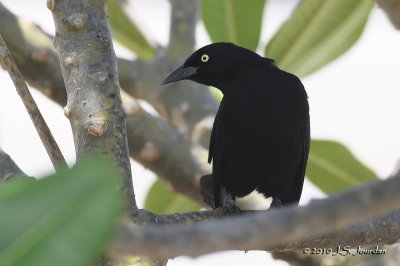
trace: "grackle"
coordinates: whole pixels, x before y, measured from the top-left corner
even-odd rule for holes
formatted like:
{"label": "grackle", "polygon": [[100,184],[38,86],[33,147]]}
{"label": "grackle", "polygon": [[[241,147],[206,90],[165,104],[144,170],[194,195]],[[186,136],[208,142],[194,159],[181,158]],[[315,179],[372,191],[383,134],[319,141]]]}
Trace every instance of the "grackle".
{"label": "grackle", "polygon": [[294,75],[279,69],[273,60],[262,57],[251,51],[230,43],[214,43],[201,48],[195,52],[177,69],[161,83],[165,84],[181,80],[191,80],[206,85],[214,86],[220,90],[224,96],[220,104],[212,129],[209,151],[209,164],[213,160],[212,179],[214,207],[227,207],[220,193],[225,190],[234,202],[236,197],[243,197],[255,190],[267,197],[272,197],[271,207],[278,207],[282,204],[298,203],[301,196],[310,145],[310,126],[308,98],[305,90],[300,80]]}

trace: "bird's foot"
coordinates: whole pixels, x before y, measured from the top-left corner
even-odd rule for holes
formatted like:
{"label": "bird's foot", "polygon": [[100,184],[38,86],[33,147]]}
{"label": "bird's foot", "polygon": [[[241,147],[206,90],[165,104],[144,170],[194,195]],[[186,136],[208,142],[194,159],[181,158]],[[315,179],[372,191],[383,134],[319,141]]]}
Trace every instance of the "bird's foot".
{"label": "bird's foot", "polygon": [[229,216],[241,214],[242,210],[241,212],[240,208],[235,205],[231,205],[233,206],[222,206],[217,208],[218,212],[223,216]]}
{"label": "bird's foot", "polygon": [[212,174],[207,175],[203,176],[200,179],[200,192],[202,196],[205,203],[212,208],[215,209],[216,207],[213,191],[214,181],[213,183],[213,178]]}
{"label": "bird's foot", "polygon": [[235,200],[229,192],[228,192],[222,185],[220,189],[221,195],[221,200],[222,206],[218,208],[222,215],[227,215],[227,216],[240,214],[241,212],[240,208],[235,205]]}
{"label": "bird's foot", "polygon": [[280,208],[282,207],[282,203],[280,199],[276,197],[273,197],[273,199],[270,205],[270,208]]}

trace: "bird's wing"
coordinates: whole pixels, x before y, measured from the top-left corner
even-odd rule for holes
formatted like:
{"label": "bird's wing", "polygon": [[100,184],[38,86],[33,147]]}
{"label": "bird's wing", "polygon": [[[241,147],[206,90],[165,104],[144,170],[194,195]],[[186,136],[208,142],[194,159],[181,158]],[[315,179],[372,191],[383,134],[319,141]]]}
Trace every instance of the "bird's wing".
{"label": "bird's wing", "polygon": [[[285,195],[285,197],[281,200],[285,203],[294,203],[298,204],[301,197],[302,191],[305,175],[306,169],[310,148],[310,141],[311,143],[310,134],[310,123],[309,108],[306,91],[304,89],[303,108],[304,108],[301,127],[302,131],[303,139],[302,156],[295,174],[294,180],[291,191]],[[304,88],[300,82],[300,86]]]}
{"label": "bird's wing", "polygon": [[304,129],[305,136],[304,137],[302,156],[300,160],[299,164],[294,177],[293,184],[290,191],[281,199],[283,203],[293,203],[298,204],[301,197],[302,190],[303,186],[307,163],[310,147],[310,132],[309,125],[308,123]]}
{"label": "bird's wing", "polygon": [[280,197],[282,203],[299,202],[304,180],[304,174],[306,167],[310,142],[309,115],[307,97],[302,85],[298,79],[285,74],[272,81],[272,85],[263,90],[265,82],[250,83],[247,87],[239,82],[235,85],[247,88],[247,92],[252,89],[251,93],[241,94],[236,97],[226,98],[223,116],[224,130],[223,139],[224,143],[223,164],[221,183],[232,193],[236,196],[241,197],[246,195],[255,189],[266,196]]}
{"label": "bird's wing", "polygon": [[265,143],[268,127],[263,125],[259,118],[260,113],[258,108],[253,108],[252,101],[249,106],[245,98],[240,101],[227,101],[224,112],[223,121],[224,130],[223,139],[224,143],[223,164],[223,169],[221,183],[235,196],[242,197],[252,192],[257,186],[260,180],[265,176],[266,163],[266,150]]}
{"label": "bird's wing", "polygon": [[214,191],[214,195],[215,207],[219,207],[220,203],[219,204],[220,198],[220,189],[222,173],[223,157],[223,136],[222,138],[223,133],[222,114],[224,107],[224,98],[221,102],[213,124],[211,135],[209,150],[208,162],[211,163],[213,160],[213,173]]}

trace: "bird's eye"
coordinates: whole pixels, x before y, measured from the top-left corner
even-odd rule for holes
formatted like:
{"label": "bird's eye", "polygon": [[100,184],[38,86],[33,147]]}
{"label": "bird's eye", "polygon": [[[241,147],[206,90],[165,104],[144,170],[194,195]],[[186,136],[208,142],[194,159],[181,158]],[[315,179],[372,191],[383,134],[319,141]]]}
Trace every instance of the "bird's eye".
{"label": "bird's eye", "polygon": [[206,62],[209,60],[209,56],[207,54],[203,54],[201,57],[201,61],[205,63]]}

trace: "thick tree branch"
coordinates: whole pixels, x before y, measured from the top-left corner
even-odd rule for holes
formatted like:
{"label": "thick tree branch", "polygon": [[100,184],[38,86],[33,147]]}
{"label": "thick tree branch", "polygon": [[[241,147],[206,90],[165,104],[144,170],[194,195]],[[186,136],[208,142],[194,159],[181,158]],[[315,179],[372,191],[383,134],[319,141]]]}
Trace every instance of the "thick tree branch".
{"label": "thick tree branch", "polygon": [[4,70],[8,72],[25,107],[48,154],[53,165],[55,169],[59,166],[67,167],[67,164],[52,134],[38,108],[15,62],[2,37],[0,33],[0,64]]}
{"label": "thick tree branch", "polygon": [[[126,114],[123,109],[121,97],[115,57],[109,26],[106,0],[81,1],[77,0],[66,1],[58,0],[47,0],[47,7],[51,10],[56,28],[54,43],[59,55],[64,81],[67,91],[67,104],[64,108],[64,114],[69,118],[74,137],[77,158],[90,154],[106,156],[114,161],[122,177],[120,185],[125,204],[125,214],[134,220],[137,208],[132,179],[127,140],[126,119]],[[145,258],[137,258],[137,265],[165,265],[166,260],[150,256]],[[103,255],[96,265],[127,265],[128,261],[117,260]]]}
{"label": "thick tree branch", "polygon": [[1,147],[0,148],[0,183],[12,179],[12,177],[16,176],[25,175],[22,171],[11,158],[8,154],[3,151]]}
{"label": "thick tree branch", "polygon": [[64,112],[70,121],[74,137],[77,158],[90,154],[103,155],[111,158],[115,163],[123,178],[121,186],[126,205],[125,212],[131,216],[137,209],[133,188],[127,141],[127,136],[125,120],[126,116],[122,106],[118,77],[116,70],[116,61],[106,13],[106,0],[84,2],[80,1],[70,1],[48,0],[47,5],[52,12],[57,34],[54,38],[54,44],[58,52],[61,63],[61,67],[68,96],[67,104],[64,108]]}
{"label": "thick tree branch", "polygon": [[[250,250],[254,249],[263,250],[296,250],[308,247],[335,247],[339,245],[370,245],[397,242],[400,238],[400,212],[398,208],[400,201],[400,195],[398,191],[400,187],[400,173],[395,176],[383,181],[372,183],[338,194],[326,199],[312,201],[308,206],[300,207],[292,206],[250,214],[234,218],[208,221],[194,225],[188,224],[173,227],[175,228],[134,224],[128,224],[120,228],[120,232],[112,247],[112,252],[122,255],[133,254],[151,254],[164,257],[182,255],[197,256],[211,252],[230,249]],[[389,212],[391,213],[379,218],[372,218]],[[371,219],[366,222],[361,222],[367,219]]]}
{"label": "thick tree branch", "polygon": [[194,51],[195,47],[195,36],[196,28],[199,17],[200,1],[198,0],[170,0],[171,8],[170,32],[169,39],[169,43],[167,48],[167,52],[171,58],[175,58],[181,60],[185,60],[186,56],[190,54]]}

